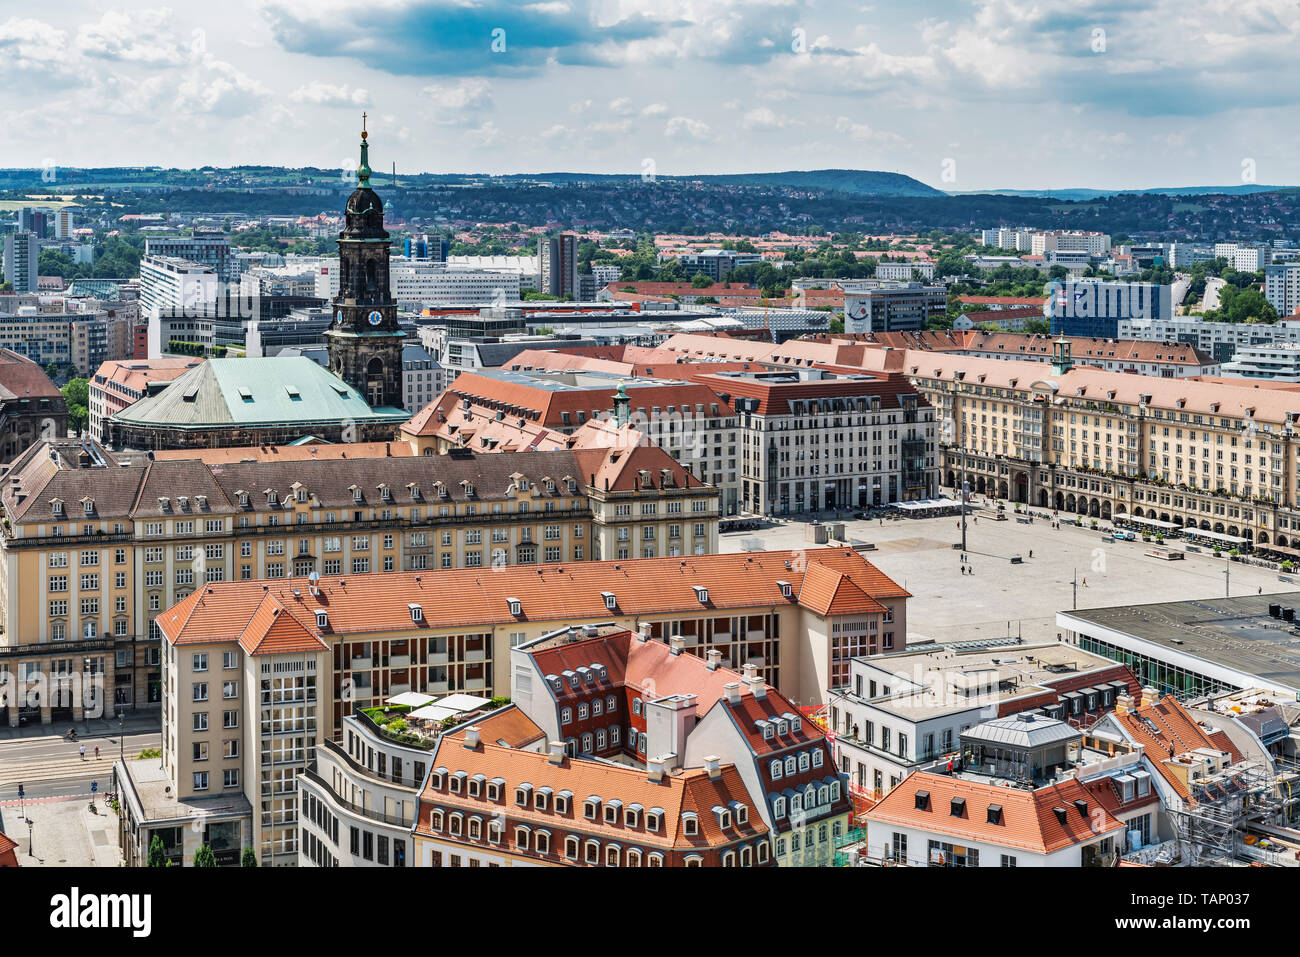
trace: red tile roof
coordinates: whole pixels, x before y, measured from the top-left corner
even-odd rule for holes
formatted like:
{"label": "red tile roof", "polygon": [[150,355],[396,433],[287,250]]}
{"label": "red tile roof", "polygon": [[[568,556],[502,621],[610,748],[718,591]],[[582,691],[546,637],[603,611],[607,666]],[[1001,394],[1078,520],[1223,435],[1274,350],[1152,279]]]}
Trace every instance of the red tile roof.
{"label": "red tile roof", "polygon": [[1229,753],[1232,764],[1241,761],[1243,757],[1225,734],[1214,738],[1171,696],[1166,695],[1158,700],[1125,713],[1115,713],[1113,717],[1135,743],[1143,745],[1147,758],[1176,793],[1185,800],[1190,799],[1190,791],[1180,775],[1165,763],[1167,759],[1201,748]]}
{"label": "red tile roof", "polygon": [[[174,645],[239,639],[267,593],[314,635],[316,608],[327,610],[331,635],[533,622],[605,621],[611,616],[601,592],[614,593],[617,614],[630,615],[694,612],[701,607],[694,585],[707,587],[710,607],[720,610],[747,609],[798,602],[807,569],[827,568],[846,575],[863,594],[875,600],[911,597],[909,593],[855,551],[838,547],[802,550],[509,567],[502,569],[462,569],[322,577],[313,595],[306,579],[219,582],[204,585],[155,619],[165,638]],[[411,621],[409,603],[420,604],[424,620],[418,625]],[[520,616],[511,615],[506,598],[519,598],[522,607]],[[795,598],[783,598],[778,582],[789,581]]]}
{"label": "red tile roof", "polygon": [[[1124,826],[1114,815],[1121,805],[1108,778],[1085,784],[1073,779],[1033,790],[1001,786],[936,773],[914,772],[884,797],[866,815],[869,824],[897,824],[936,834],[1046,854],[1091,841],[1099,836],[1123,830]],[[1001,824],[988,822],[989,805],[1001,806]],[[928,793],[927,809],[916,808],[916,794],[922,790]],[[1126,806],[1134,807],[1159,800],[1153,793]],[[965,800],[960,817],[952,814],[954,797]],[[1088,809],[1081,811],[1073,802],[1085,801]],[[1063,821],[1055,811],[1064,808]]]}

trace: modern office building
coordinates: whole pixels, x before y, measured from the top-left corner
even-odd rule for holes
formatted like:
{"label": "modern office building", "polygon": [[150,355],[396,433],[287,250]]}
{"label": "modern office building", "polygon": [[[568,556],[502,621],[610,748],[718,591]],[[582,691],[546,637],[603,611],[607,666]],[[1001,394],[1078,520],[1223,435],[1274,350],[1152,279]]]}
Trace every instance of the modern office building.
{"label": "modern office building", "polygon": [[15,293],[33,293],[37,291],[37,267],[39,252],[38,234],[30,231],[17,231],[4,235],[3,265],[5,281],[10,282]]}
{"label": "modern office building", "polygon": [[152,235],[146,238],[145,257],[165,257],[179,259],[209,267],[221,282],[235,284],[239,283],[244,261],[232,254],[229,238],[225,233],[218,231],[195,230],[189,235],[167,236]]}
{"label": "modern office building", "polygon": [[1280,383],[1300,383],[1300,343],[1286,342],[1276,342],[1271,344],[1246,347],[1237,352],[1230,361],[1223,363],[1221,370],[1223,376],[1247,379],[1262,379]]}
{"label": "modern office building", "polygon": [[930,319],[945,314],[947,306],[946,292],[942,287],[928,286],[921,283],[909,282],[882,286],[844,295],[844,319],[845,331],[851,333],[884,332],[924,329]]}
{"label": "modern office building", "polygon": [[213,266],[169,256],[145,256],[140,262],[140,307],[142,315],[173,313],[191,316],[205,316],[214,313],[220,293],[220,275]]}
{"label": "modern office building", "polygon": [[577,248],[577,234],[563,231],[558,236],[538,238],[538,249],[540,268],[540,292],[559,297],[578,298]]}
{"label": "modern office building", "polygon": [[1084,336],[1110,338],[1121,338],[1120,323],[1126,320],[1168,320],[1172,318],[1171,287],[1148,283],[1103,282],[1096,280],[1076,280],[1065,282],[1054,281],[1050,286],[1045,312],[1051,323],[1050,330],[1053,335]]}
{"label": "modern office building", "polygon": [[1089,653],[1101,655],[1129,666],[1143,683],[1184,701],[1228,691],[1262,687],[1293,697],[1300,694],[1300,656],[1294,644],[1295,609],[1300,605],[1300,594],[1294,591],[1229,598],[1225,597],[1058,612],[1056,621],[1067,639]]}

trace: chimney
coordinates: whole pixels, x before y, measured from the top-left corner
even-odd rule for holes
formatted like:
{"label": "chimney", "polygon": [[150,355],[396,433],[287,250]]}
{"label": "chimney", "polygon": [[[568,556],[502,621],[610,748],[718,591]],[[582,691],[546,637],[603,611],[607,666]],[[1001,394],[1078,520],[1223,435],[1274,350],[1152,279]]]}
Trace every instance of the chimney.
{"label": "chimney", "polygon": [[550,742],[549,749],[550,747],[548,762],[555,765],[563,765],[565,754],[565,746],[563,742]]}
{"label": "chimney", "polygon": [[726,699],[729,704],[735,705],[739,704],[741,699],[740,686],[740,682],[729,682],[724,685],[724,691]]}
{"label": "chimney", "polygon": [[680,655],[685,643],[684,637],[674,636],[669,639],[670,653],[675,656]]}
{"label": "chimney", "polygon": [[1157,689],[1145,685],[1141,690],[1141,694],[1140,707],[1144,708],[1156,702],[1159,696]]}
{"label": "chimney", "polygon": [[745,663],[742,667],[742,673],[744,678],[747,679],[754,677],[757,673],[757,666],[752,663]]}
{"label": "chimney", "polygon": [[721,777],[720,764],[720,759],[716,756],[710,755],[703,758],[705,768],[707,769],[710,780],[717,780]]}
{"label": "chimney", "polygon": [[754,698],[759,699],[765,698],[766,690],[765,682],[762,676],[754,675],[746,675],[743,680],[745,685],[747,685]]}
{"label": "chimney", "polygon": [[647,641],[651,636],[651,624],[647,622],[644,622],[639,625],[638,636],[637,634],[638,641],[643,642]]}
{"label": "chimney", "polygon": [[656,758],[647,760],[648,774],[648,781],[652,783],[659,783],[664,778],[664,762],[662,758]]}
{"label": "chimney", "polygon": [[480,744],[480,730],[479,726],[471,726],[466,729],[464,744],[465,749],[477,750]]}
{"label": "chimney", "polygon": [[721,659],[721,652],[716,649],[709,649],[706,653],[706,668],[711,671],[715,671],[719,667]]}
{"label": "chimney", "polygon": [[1133,710],[1134,706],[1134,700],[1131,694],[1126,693],[1122,693],[1116,696],[1114,710],[1114,714],[1119,715],[1126,714]]}

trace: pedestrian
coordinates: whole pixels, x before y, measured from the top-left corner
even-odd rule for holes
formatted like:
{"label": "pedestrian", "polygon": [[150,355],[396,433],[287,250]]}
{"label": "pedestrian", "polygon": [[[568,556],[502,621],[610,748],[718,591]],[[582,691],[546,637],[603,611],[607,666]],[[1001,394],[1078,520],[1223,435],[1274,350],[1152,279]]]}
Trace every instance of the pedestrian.
{"label": "pedestrian", "polygon": [[1028,553],[1029,558],[1033,559],[1033,552],[1031,548]]}
{"label": "pedestrian", "polygon": [[96,760],[98,760],[100,756],[100,750],[99,746],[95,746],[94,751]]}
{"label": "pedestrian", "polygon": [[85,749],[86,751],[84,744],[80,748],[80,758],[84,761],[85,756]]}
{"label": "pedestrian", "polygon": [[1082,585],[1087,588],[1087,581],[1085,576],[1082,581]]}
{"label": "pedestrian", "polygon": [[1258,589],[1257,594],[1262,594],[1262,584]]}

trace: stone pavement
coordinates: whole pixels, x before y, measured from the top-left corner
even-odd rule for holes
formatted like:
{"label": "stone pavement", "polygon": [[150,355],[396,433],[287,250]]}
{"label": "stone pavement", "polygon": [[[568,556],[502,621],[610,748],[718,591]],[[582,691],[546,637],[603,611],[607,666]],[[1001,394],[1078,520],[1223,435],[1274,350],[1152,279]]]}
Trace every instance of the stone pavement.
{"label": "stone pavement", "polygon": [[[950,640],[1021,636],[1027,640],[1052,640],[1057,636],[1056,613],[1073,607],[1086,608],[1224,596],[1227,586],[1235,596],[1298,591],[1300,586],[1279,581],[1278,572],[1213,557],[1209,552],[1187,553],[1183,560],[1167,561],[1146,555],[1151,546],[1140,541],[1120,542],[1104,537],[1101,520],[1097,530],[1064,525],[1057,531],[1048,520],[1035,519],[1034,524],[993,520],[993,510],[981,510],[967,522],[967,564],[952,545],[961,540],[957,517],[847,522],[846,536],[876,545],[862,555],[914,595],[908,602],[908,639]],[[720,552],[741,552],[759,542],[765,549],[819,549],[807,540],[807,526],[801,522],[780,522],[764,529],[720,535]]]}
{"label": "stone pavement", "polygon": [[[95,811],[90,810],[90,802],[83,797],[46,799],[26,802],[20,807],[18,802],[6,802],[0,807],[5,833],[20,845],[16,850],[21,867],[118,867],[122,864],[117,835],[118,818],[100,795],[95,802]],[[32,822],[30,833],[34,856],[29,855],[27,819]]]}

